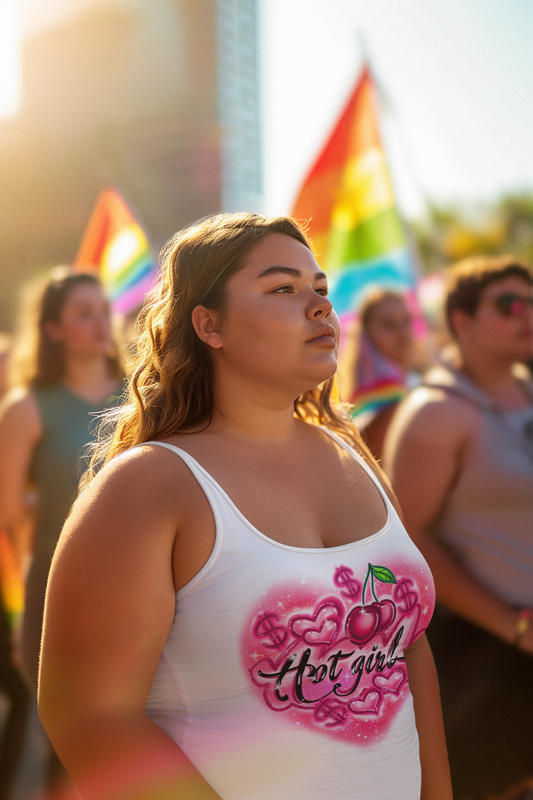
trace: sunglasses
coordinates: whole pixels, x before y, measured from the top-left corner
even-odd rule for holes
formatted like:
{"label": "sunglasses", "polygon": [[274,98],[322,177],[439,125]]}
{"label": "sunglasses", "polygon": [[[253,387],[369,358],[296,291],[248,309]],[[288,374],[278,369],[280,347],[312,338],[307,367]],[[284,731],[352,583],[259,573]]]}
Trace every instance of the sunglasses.
{"label": "sunglasses", "polygon": [[503,293],[490,299],[490,301],[502,316],[507,317],[515,317],[521,315],[528,306],[533,308],[533,295],[527,296],[511,293]]}

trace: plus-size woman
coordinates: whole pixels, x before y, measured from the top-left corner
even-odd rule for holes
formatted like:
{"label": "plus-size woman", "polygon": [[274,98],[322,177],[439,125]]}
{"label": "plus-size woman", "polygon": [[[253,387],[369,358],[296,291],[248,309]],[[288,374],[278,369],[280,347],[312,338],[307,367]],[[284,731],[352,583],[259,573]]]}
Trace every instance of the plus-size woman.
{"label": "plus-size woman", "polygon": [[330,404],[331,377],[335,374],[338,321],[327,295],[327,283],[300,228],[290,219],[238,214],[210,218],[176,235],[164,249],[162,278],[147,310],[128,403],[114,416],[111,439],[103,447],[106,463],[79,498],[62,535],[49,583],[41,670],[40,707],[42,718],[55,747],[86,798],[266,800],[292,798],[451,800],[436,675],[423,632],[431,616],[435,592],[428,567],[402,527],[378,471],[345,414]]}

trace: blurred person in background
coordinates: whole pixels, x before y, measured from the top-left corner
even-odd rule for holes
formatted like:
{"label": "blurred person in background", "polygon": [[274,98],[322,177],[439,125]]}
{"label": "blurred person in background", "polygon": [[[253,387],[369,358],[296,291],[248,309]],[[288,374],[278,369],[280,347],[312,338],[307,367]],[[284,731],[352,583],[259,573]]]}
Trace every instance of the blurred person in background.
{"label": "blurred person in background", "polygon": [[408,379],[414,363],[415,345],[411,313],[403,296],[399,293],[390,290],[376,289],[367,296],[359,311],[359,329],[354,333],[356,354],[352,372],[352,387],[349,391],[349,401],[353,406],[353,415],[365,441],[376,459],[381,459],[386,431],[399,402],[406,395]]}
{"label": "blurred person in background", "polygon": [[525,364],[533,354],[533,269],[509,256],[472,258],[460,263],[450,270],[445,302],[447,321],[456,344],[454,360],[434,368],[401,405],[389,430],[385,446],[385,466],[403,509],[406,527],[426,557],[434,575],[440,609],[427,632],[438,667],[455,799],[480,798],[502,792],[507,786],[533,774],[532,722],[533,718],[533,383]]}
{"label": "blurred person in background", "polygon": [[[0,800],[7,800],[11,797],[23,753],[27,724],[30,693],[15,663],[12,638],[17,608],[13,608],[13,595],[21,583],[20,566],[10,539],[4,529],[0,531],[0,691],[6,698],[8,706],[0,728]],[[0,400],[6,394],[8,386],[8,365],[11,342],[10,337],[5,334],[0,334]]]}
{"label": "blurred person in background", "polygon": [[[58,268],[52,272],[29,303],[21,319],[21,332],[14,356],[13,386],[6,398],[0,419],[0,529],[7,529],[15,539],[15,549],[22,563],[31,551],[31,560],[26,580],[25,603],[20,640],[20,659],[23,673],[31,690],[36,696],[40,645],[46,585],[52,557],[62,526],[77,495],[78,483],[83,469],[82,452],[91,439],[95,423],[94,414],[117,402],[123,387],[120,368],[112,340],[109,306],[98,279],[90,274],[74,274],[67,268]],[[19,522],[25,515],[27,487],[30,483],[34,485],[36,498],[36,522],[33,542],[21,541],[17,534],[20,529]],[[50,787],[61,780],[62,768],[53,754],[49,766]]]}

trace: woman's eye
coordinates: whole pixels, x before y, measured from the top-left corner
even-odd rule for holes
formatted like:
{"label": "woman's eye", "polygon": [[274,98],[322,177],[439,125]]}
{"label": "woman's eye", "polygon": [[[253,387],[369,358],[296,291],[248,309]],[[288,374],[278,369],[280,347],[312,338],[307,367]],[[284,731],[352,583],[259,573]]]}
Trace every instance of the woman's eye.
{"label": "woman's eye", "polygon": [[[292,285],[284,285],[273,290],[274,293],[283,293],[285,294],[294,293],[295,289]],[[316,293],[322,296],[327,297],[329,292],[327,287],[319,287],[315,289]]]}
{"label": "woman's eye", "polygon": [[294,288],[290,285],[285,285],[274,290],[274,293],[285,293],[287,294],[292,292]]}

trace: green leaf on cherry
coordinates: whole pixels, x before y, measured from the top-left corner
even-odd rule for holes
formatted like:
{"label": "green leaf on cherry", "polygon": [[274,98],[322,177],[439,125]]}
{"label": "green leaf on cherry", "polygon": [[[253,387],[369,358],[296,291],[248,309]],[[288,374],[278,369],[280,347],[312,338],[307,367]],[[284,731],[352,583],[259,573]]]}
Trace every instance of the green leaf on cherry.
{"label": "green leaf on cherry", "polygon": [[387,568],[383,566],[373,565],[369,565],[372,574],[375,578],[382,582],[396,584],[396,579],[393,573]]}

